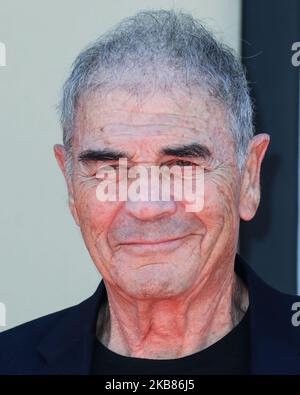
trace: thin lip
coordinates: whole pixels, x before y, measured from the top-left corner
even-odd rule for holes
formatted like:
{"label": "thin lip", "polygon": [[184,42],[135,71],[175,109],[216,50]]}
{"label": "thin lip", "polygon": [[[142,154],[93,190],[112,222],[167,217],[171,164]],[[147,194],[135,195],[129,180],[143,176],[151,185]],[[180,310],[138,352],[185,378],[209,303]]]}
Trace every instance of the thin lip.
{"label": "thin lip", "polygon": [[135,240],[122,243],[120,244],[125,245],[148,245],[159,244],[163,244],[169,242],[175,241],[183,239],[190,235],[184,235],[186,236],[181,236],[176,238],[172,238],[159,240],[137,240],[137,241]]}

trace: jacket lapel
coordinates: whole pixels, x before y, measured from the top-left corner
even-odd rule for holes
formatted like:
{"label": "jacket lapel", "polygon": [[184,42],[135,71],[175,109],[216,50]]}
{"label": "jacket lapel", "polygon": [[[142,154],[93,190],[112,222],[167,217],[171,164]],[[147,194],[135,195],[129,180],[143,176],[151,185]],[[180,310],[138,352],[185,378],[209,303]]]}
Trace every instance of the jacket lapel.
{"label": "jacket lapel", "polygon": [[92,355],[95,341],[97,316],[100,306],[107,298],[106,290],[102,279],[96,291],[90,298],[76,306],[69,308],[61,319],[55,326],[50,333],[45,336],[37,348],[44,361],[41,374],[89,374],[91,369]]}
{"label": "jacket lapel", "polygon": [[300,332],[299,327],[293,327],[291,321],[292,312],[291,308],[294,301],[299,301],[299,297],[282,293],[274,289],[261,280],[251,268],[237,254],[236,261],[235,271],[244,280],[248,287],[249,294],[250,324],[251,374],[300,374]]}

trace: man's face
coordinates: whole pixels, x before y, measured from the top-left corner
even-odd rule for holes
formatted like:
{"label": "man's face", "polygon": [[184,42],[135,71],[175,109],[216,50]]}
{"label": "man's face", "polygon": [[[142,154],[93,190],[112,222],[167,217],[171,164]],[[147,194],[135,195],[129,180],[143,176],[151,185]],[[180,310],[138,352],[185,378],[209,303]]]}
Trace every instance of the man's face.
{"label": "man's face", "polygon": [[[160,298],[173,296],[192,291],[213,272],[216,281],[228,272],[228,261],[234,256],[238,236],[240,192],[240,176],[236,163],[234,142],[227,123],[225,111],[220,104],[207,97],[157,94],[144,100],[143,104],[139,104],[136,98],[123,91],[114,91],[104,97],[95,94],[82,102],[77,111],[76,125],[73,143],[73,176],[68,182],[72,214],[80,228],[91,257],[107,283],[136,298]],[[86,152],[103,150],[126,153],[128,166],[174,164],[199,166],[204,169],[204,208],[199,212],[186,212],[186,201],[128,201],[100,202],[96,196],[96,189],[100,181],[95,177],[102,165],[117,165],[119,160],[97,155],[86,155]],[[167,148],[191,144],[196,143],[204,149],[194,157],[173,155]]]}

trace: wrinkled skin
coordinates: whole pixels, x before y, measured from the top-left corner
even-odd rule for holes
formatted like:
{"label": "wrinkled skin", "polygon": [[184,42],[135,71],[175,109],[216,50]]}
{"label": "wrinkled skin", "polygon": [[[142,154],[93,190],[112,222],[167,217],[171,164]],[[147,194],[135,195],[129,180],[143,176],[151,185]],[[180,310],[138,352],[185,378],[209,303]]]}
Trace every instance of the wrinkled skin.
{"label": "wrinkled skin", "polygon": [[[67,182],[70,208],[75,221],[79,225],[88,250],[105,283],[108,295],[108,304],[99,313],[97,336],[109,349],[126,356],[163,359],[177,358],[191,354],[209,346],[224,336],[241,320],[248,306],[248,295],[246,287],[234,272],[234,259],[237,247],[240,218],[250,220],[255,214],[260,199],[259,180],[261,163],[269,142],[269,136],[265,134],[256,135],[250,143],[244,168],[241,173],[237,166],[232,135],[229,131],[224,110],[219,103],[204,95],[189,97],[178,92],[171,95],[155,94],[141,102],[124,91],[112,91],[104,97],[96,94],[82,99],[77,111],[73,143],[73,172],[70,178],[65,172],[65,150],[60,144],[54,147],[56,158]],[[97,170],[104,163],[79,161],[78,156],[84,149],[111,148],[130,153],[130,164],[162,164],[179,159],[158,154],[162,147],[196,141],[207,147],[211,153],[210,159],[184,158],[194,164],[205,168],[204,191],[204,209],[199,212],[185,212],[185,201],[101,202],[96,199],[96,188],[99,182],[95,177]],[[159,240],[176,239],[158,244]]]}

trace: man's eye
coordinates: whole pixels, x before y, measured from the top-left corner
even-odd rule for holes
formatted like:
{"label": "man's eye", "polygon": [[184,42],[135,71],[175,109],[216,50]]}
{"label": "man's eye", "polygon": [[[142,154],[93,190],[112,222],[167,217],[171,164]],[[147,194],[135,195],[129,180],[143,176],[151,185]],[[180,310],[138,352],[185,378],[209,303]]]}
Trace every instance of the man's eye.
{"label": "man's eye", "polygon": [[109,172],[110,171],[114,171],[118,170],[119,166],[119,165],[117,162],[116,164],[110,163],[112,164],[101,165],[98,167],[97,172],[101,171],[105,171]]}
{"label": "man's eye", "polygon": [[118,163],[113,163],[109,164],[99,166],[96,170],[95,173],[96,178],[101,178],[112,177],[112,179],[120,179],[120,177],[125,177],[123,176],[127,174],[127,166],[121,165]]}
{"label": "man's eye", "polygon": [[198,165],[192,162],[185,160],[174,160],[172,161],[167,163],[164,165],[173,166],[183,166],[181,167],[190,166],[198,166]]}

